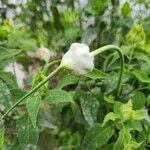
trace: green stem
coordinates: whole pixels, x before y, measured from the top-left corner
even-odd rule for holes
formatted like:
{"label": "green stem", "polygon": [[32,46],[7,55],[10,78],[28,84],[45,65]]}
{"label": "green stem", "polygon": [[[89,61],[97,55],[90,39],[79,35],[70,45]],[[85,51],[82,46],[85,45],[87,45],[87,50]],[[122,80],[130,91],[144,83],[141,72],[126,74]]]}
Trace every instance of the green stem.
{"label": "green stem", "polygon": [[50,74],[41,82],[30,91],[20,99],[9,109],[7,111],[1,118],[0,121],[6,117],[10,111],[11,111],[20,103],[26,98],[32,94],[36,91],[43,85],[51,78],[55,75],[62,69],[64,68],[61,66],[58,67]]}
{"label": "green stem", "polygon": [[120,59],[120,72],[118,81],[116,89],[116,98],[119,96],[121,88],[122,82],[123,69],[124,65],[124,58],[120,48],[114,45],[106,45],[108,46],[104,46],[100,48],[95,50],[96,51],[91,52],[92,55],[95,56],[105,51],[113,49],[111,50],[113,50],[117,51],[119,55]]}
{"label": "green stem", "polygon": [[48,71],[49,68],[53,65],[60,62],[62,60],[55,60],[51,62],[46,64],[43,69],[42,72],[45,76],[46,75]]}

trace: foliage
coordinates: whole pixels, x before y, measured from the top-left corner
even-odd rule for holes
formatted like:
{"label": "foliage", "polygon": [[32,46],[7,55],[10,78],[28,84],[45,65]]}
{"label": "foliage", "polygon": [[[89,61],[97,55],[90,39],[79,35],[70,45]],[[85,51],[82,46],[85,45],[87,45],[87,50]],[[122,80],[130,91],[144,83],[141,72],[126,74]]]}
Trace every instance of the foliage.
{"label": "foliage", "polygon": [[[24,101],[11,112],[4,121],[0,121],[0,149],[14,149],[18,150],[29,149],[41,149],[45,150],[54,149],[86,149],[115,150],[131,150],[135,149],[144,150],[148,149],[150,142],[150,122],[149,118],[150,100],[150,32],[149,28],[150,24],[150,17],[148,12],[150,8],[148,0],[134,0],[131,4],[128,0],[120,6],[119,0],[89,0],[85,3],[78,0],[66,0],[62,1],[58,0],[28,0],[25,4],[21,3],[17,3],[13,4],[8,1],[2,1],[2,6],[8,6],[1,9],[0,38],[0,116],[6,112],[8,108],[33,87],[46,78],[47,73],[49,73],[57,66],[56,64],[50,65],[50,69],[46,69],[48,65],[39,58],[31,58],[30,53],[37,54],[39,48],[43,46],[48,48],[51,53],[56,52],[57,56],[54,58],[61,58],[62,54],[67,51],[71,43],[76,42],[84,42],[90,46],[91,51],[107,44],[114,44],[120,46],[125,59],[122,89],[118,98],[114,98],[120,61],[117,52],[106,52],[95,58],[95,69],[84,76],[77,77],[65,71],[60,73],[48,83],[43,86],[25,101]],[[20,87],[17,82],[17,78],[16,73],[6,72],[5,68],[11,63],[17,63],[21,65],[26,75],[24,82],[24,86]],[[30,67],[36,68],[37,63],[40,67],[33,78]],[[141,10],[137,10],[141,13],[137,13],[133,6],[140,6],[147,11],[147,15]],[[10,10],[14,12],[13,18],[9,18],[7,15]],[[17,8],[22,11],[17,12]]]}

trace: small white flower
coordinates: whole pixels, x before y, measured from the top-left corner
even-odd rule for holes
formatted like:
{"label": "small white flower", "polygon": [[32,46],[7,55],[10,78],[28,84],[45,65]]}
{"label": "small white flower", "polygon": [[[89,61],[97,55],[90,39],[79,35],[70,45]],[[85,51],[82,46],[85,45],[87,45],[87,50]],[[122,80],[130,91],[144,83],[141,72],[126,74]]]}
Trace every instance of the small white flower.
{"label": "small white flower", "polygon": [[82,75],[86,74],[92,70],[93,70],[94,66],[94,58],[91,53],[90,55],[90,51],[89,47],[85,44],[77,43],[73,43],[70,47],[70,49],[68,51],[63,57],[61,61],[61,66],[63,66],[65,68],[70,70],[73,74],[78,75]]}
{"label": "small white flower", "polygon": [[50,58],[50,52],[47,48],[43,47],[42,47],[40,48],[39,49],[39,50],[38,54],[39,52],[39,57],[46,62],[48,62]]}

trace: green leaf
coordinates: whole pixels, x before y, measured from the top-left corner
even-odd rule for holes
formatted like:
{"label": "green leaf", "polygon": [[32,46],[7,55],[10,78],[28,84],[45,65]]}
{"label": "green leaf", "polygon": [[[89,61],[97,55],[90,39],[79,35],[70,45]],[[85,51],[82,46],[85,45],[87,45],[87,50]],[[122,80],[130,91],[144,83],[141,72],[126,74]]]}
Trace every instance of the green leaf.
{"label": "green leaf", "polygon": [[120,131],[119,133],[119,137],[114,145],[113,150],[123,150],[124,147],[121,135]]}
{"label": "green leaf", "polygon": [[[145,43],[141,45],[140,44],[138,48],[140,48],[143,52],[147,52],[145,53],[149,55],[150,53],[150,44],[149,43]],[[145,59],[145,61],[146,61],[146,60]]]}
{"label": "green leaf", "polygon": [[105,93],[108,94],[112,92],[112,91],[116,89],[118,78],[118,73],[115,72],[111,72],[103,82],[105,86]]}
{"label": "green leaf", "polygon": [[29,63],[29,57],[28,59],[27,55],[20,55],[22,56],[17,56],[16,61],[18,63],[22,65],[26,72],[27,70],[28,72],[28,68],[30,64]]}
{"label": "green leaf", "polygon": [[[134,59],[135,57],[138,61],[142,61],[141,60],[146,62],[149,67],[150,65],[150,57],[148,56],[147,55],[147,54],[140,52],[136,52],[134,55]],[[150,49],[150,48],[149,47],[149,49]]]}
{"label": "green leaf", "polygon": [[84,94],[81,98],[80,100],[82,112],[85,119],[91,127],[97,119],[97,114],[99,106],[99,101],[98,103],[97,99],[94,98],[93,95],[89,94]]}
{"label": "green leaf", "polygon": [[124,149],[124,145],[130,142],[131,138],[130,130],[126,127],[124,126],[119,132],[119,136],[115,144],[114,145],[113,150],[123,150]]}
{"label": "green leaf", "polygon": [[131,72],[138,80],[144,83],[150,83],[150,79],[146,73],[138,70],[135,70]]}
{"label": "green leaf", "polygon": [[143,26],[142,24],[137,24],[139,25],[134,26],[130,31],[127,36],[128,41],[129,41],[133,44],[135,44],[139,46],[140,45],[144,44],[145,42],[145,35],[144,31]]}
{"label": "green leaf", "polygon": [[139,132],[142,132],[143,130],[142,122],[138,120],[133,120],[135,121],[131,120],[129,121],[128,122],[128,126],[130,129],[135,130]]}
{"label": "green leaf", "polygon": [[5,106],[7,110],[7,107],[10,107],[11,103],[11,94],[9,89],[6,83],[2,81],[0,81],[0,104]]}
{"label": "green leaf", "polygon": [[148,115],[147,110],[143,109],[138,110],[134,111],[133,110],[132,119],[136,120],[140,120],[148,118]]}
{"label": "green leaf", "polygon": [[[79,28],[75,28],[74,27],[66,29],[64,35],[65,33],[65,39],[68,43],[72,43],[76,38],[77,37],[78,37],[80,33],[81,35]],[[71,13],[73,12],[72,10]]]}
{"label": "green leaf", "polygon": [[3,40],[1,39],[6,39],[9,33],[12,28],[12,26],[10,24],[8,20],[3,20],[0,27],[0,39]]}
{"label": "green leaf", "polygon": [[114,105],[114,108],[113,109],[115,114],[120,115],[122,114],[122,110],[121,109],[122,103],[117,101],[116,101]]}
{"label": "green leaf", "polygon": [[149,107],[150,103],[150,95],[148,95],[147,100],[147,104]]}
{"label": "green leaf", "polygon": [[11,58],[20,53],[21,53],[21,50],[17,49],[8,49],[0,47],[0,62],[3,60]]}
{"label": "green leaf", "polygon": [[126,1],[123,5],[122,10],[122,16],[125,18],[130,17],[131,11],[132,10],[129,3],[127,2]]}
{"label": "green leaf", "polygon": [[[33,82],[33,87],[37,86],[39,83],[46,79],[46,77],[42,72],[38,72],[34,77]],[[43,97],[43,93],[44,95],[48,89],[48,85],[47,87],[48,83],[46,82],[38,91]]]}
{"label": "green leaf", "polygon": [[110,121],[108,120],[114,121],[119,118],[119,116],[112,112],[111,112],[107,114],[104,119],[102,126],[103,126],[107,123],[106,122]]}
{"label": "green leaf", "polygon": [[[125,56],[132,50],[133,46],[134,45],[126,45],[124,46],[124,45],[120,47],[122,48],[120,48],[123,55]],[[112,59],[109,63],[108,68],[110,66],[120,58],[117,52],[114,52],[114,57]]]}
{"label": "green leaf", "polygon": [[[3,80],[1,81],[7,85],[7,88],[10,88],[7,90],[5,89],[6,92],[2,95],[6,94],[7,91],[7,96],[8,98],[10,94],[12,96],[11,99],[14,99],[12,100],[16,101],[26,93],[22,90],[20,89],[19,88],[17,84],[16,78],[15,77],[12,73],[6,72],[0,72],[0,80]],[[9,89],[9,93],[8,95],[8,91]]]}
{"label": "green leaf", "polygon": [[133,110],[133,105],[131,99],[125,104],[122,104],[121,107],[122,119],[125,121],[129,119],[130,120],[139,120],[146,119],[146,118],[148,115],[146,110],[145,109]]}
{"label": "green leaf", "polygon": [[0,129],[0,150],[2,150],[4,142],[4,128]]}
{"label": "green leaf", "polygon": [[136,93],[135,91],[135,94],[133,98],[132,97],[133,109],[139,109],[144,107],[146,102],[146,98],[144,94],[141,92],[137,91]]}
{"label": "green leaf", "polygon": [[122,119],[125,121],[132,118],[133,111],[132,107],[132,103],[131,99],[126,103],[121,105],[121,107]]}
{"label": "green leaf", "polygon": [[27,106],[28,114],[31,120],[32,124],[34,127],[35,129],[36,127],[37,116],[38,114],[41,102],[41,100],[40,96],[36,96],[34,97],[29,97],[27,100]]}
{"label": "green leaf", "polygon": [[109,103],[114,104],[115,103],[114,99],[115,98],[111,95],[107,96],[104,96],[104,100]]}
{"label": "green leaf", "polygon": [[68,85],[77,84],[78,80],[78,78],[72,75],[69,74],[64,76],[59,80],[57,87],[58,88],[62,88]]}
{"label": "green leaf", "polygon": [[143,142],[138,143],[134,141],[131,141],[124,146],[124,150],[133,150],[133,148],[136,149],[140,147],[142,143]]}
{"label": "green leaf", "polygon": [[93,69],[93,71],[92,71],[85,75],[85,76],[90,78],[94,80],[98,79],[102,79],[106,78],[107,75],[99,70],[97,69]]}
{"label": "green leaf", "polygon": [[[33,87],[35,87],[37,85],[47,77],[41,72],[39,72],[34,76],[33,83]],[[45,83],[45,85],[46,85],[46,84]]]}
{"label": "green leaf", "polygon": [[18,87],[15,77],[12,73],[6,72],[0,72],[0,79],[4,82],[6,83],[9,88],[14,89],[18,88]]}
{"label": "green leaf", "polygon": [[54,90],[49,90],[47,93],[47,97],[44,99],[49,102],[47,103],[58,105],[56,104],[63,103],[69,103],[67,102],[72,103],[74,103],[72,98],[66,91],[59,89],[52,89]]}
{"label": "green leaf", "polygon": [[37,128],[33,128],[33,127],[30,120],[28,116],[24,116],[18,120],[16,124],[17,124],[17,138],[19,142],[19,145],[20,149],[34,149],[32,150],[36,149],[36,145],[38,141],[39,133],[39,129]]}
{"label": "green leaf", "polygon": [[113,136],[114,132],[115,131],[114,126],[110,125],[105,127],[103,127],[99,124],[95,124],[94,126],[90,128],[90,129],[87,133],[84,139],[83,145],[84,149],[91,149],[102,148],[100,147],[107,143],[109,139]]}
{"label": "green leaf", "polygon": [[13,100],[16,101],[18,100],[26,94],[26,92],[20,89],[10,89],[10,90],[12,97]]}
{"label": "green leaf", "polygon": [[100,15],[102,15],[104,13],[108,6],[108,1],[106,0],[91,0],[92,11],[93,9],[95,13],[95,14]]}

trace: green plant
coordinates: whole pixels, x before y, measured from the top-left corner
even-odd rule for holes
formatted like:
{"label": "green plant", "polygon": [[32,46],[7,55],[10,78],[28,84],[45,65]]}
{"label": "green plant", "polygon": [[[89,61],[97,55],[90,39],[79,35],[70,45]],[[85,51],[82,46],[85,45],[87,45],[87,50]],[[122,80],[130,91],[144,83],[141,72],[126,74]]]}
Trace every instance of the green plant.
{"label": "green plant", "polygon": [[[83,68],[84,69],[88,63],[90,63],[88,58],[87,59],[88,55],[89,52],[85,53],[86,54],[82,53],[76,56],[75,52],[78,53],[81,51],[83,46],[87,46],[86,45],[80,46],[78,48],[79,43],[74,43],[74,47],[76,48],[73,48],[73,43],[72,46],[70,49],[72,48],[72,51],[76,51],[73,53],[75,58],[76,57],[77,57],[75,62],[72,60],[71,59],[72,56],[68,56],[63,58],[61,64],[49,75],[42,81],[37,85],[29,92],[25,95],[12,106],[2,117],[1,120],[5,118],[8,114],[11,111],[20,103],[25,99],[35,92],[41,87],[51,78],[55,75],[61,70],[63,69],[67,69],[74,72],[75,74],[80,75],[81,75],[79,70],[78,72],[78,69],[80,70]],[[104,51],[108,50],[113,49],[117,51],[120,57],[121,61],[120,73],[117,85],[116,92],[116,96],[117,98],[121,89],[122,76],[123,72],[124,59],[122,54],[120,50],[117,46],[111,45],[107,45],[109,46],[105,46],[96,50],[91,53],[92,56],[95,56]],[[93,69],[93,65],[89,70],[86,67],[86,72],[82,73],[85,74]],[[72,67],[71,63],[75,63],[74,67],[73,65]],[[83,62],[85,58],[86,59],[89,61],[87,61]],[[78,66],[80,63],[81,67],[81,68],[78,68],[79,66]],[[76,70],[76,66],[78,67],[77,72]],[[85,50],[86,49],[83,49],[83,53]],[[92,60],[90,60],[90,61],[94,61]],[[71,58],[68,58],[69,57]],[[80,60],[81,59],[83,60]],[[51,65],[51,62],[50,63]]]}

